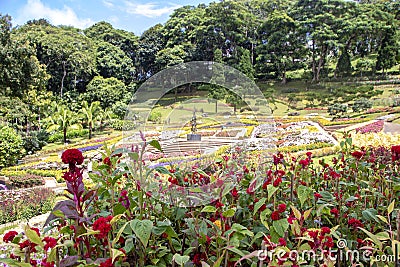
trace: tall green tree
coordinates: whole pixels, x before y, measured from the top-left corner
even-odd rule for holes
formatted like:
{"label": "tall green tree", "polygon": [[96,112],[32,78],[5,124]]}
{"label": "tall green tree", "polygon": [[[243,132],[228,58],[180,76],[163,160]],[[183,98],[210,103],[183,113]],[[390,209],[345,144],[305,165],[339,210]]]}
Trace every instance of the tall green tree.
{"label": "tall green tree", "polygon": [[274,72],[276,76],[281,78],[282,83],[285,84],[287,81],[286,73],[290,70],[295,70],[303,67],[303,58],[306,53],[304,44],[299,34],[298,23],[284,11],[273,11],[259,29],[260,43],[257,48],[257,68],[259,72],[267,73]]}
{"label": "tall green tree", "polygon": [[118,47],[106,42],[102,41],[97,43],[96,47],[97,47],[96,59],[98,72],[101,76],[105,78],[109,78],[113,77],[124,82],[127,86],[135,79],[135,70],[134,61],[130,58]]}
{"label": "tall green tree", "polygon": [[136,62],[137,66],[137,80],[143,80],[156,73],[160,69],[156,63],[156,57],[157,53],[165,47],[165,41],[162,32],[164,27],[160,24],[157,24],[144,32],[141,36],[139,40]]}
{"label": "tall green tree", "polygon": [[96,55],[94,43],[90,39],[83,35],[80,30],[72,27],[67,27],[63,26],[57,27],[38,21],[32,21],[21,27],[16,31],[20,36],[31,43],[36,47],[36,54],[39,61],[46,66],[46,70],[51,76],[48,85],[49,90],[59,94],[61,98],[67,90],[84,89],[87,83],[91,80],[96,69]]}
{"label": "tall green tree", "polygon": [[218,100],[224,100],[227,94],[227,90],[223,87],[221,86],[225,81],[225,75],[224,70],[222,67],[223,61],[223,57],[222,52],[219,48],[214,51],[214,62],[218,63],[220,64],[215,64],[213,67],[213,76],[211,80],[213,84],[205,85],[208,90],[208,97],[209,99],[213,99],[215,102],[215,112],[217,115],[218,111]]}
{"label": "tall green tree", "polygon": [[87,87],[87,91],[83,94],[80,95],[81,100],[89,102],[99,101],[102,109],[106,109],[107,107],[111,107],[120,101],[124,102],[128,102],[132,97],[132,93],[128,91],[124,83],[121,81],[113,77],[109,78],[104,78],[101,76],[95,76],[90,82]]}
{"label": "tall green tree", "polygon": [[135,60],[138,47],[138,37],[134,35],[134,33],[119,29],[115,29],[111,24],[107,22],[101,21],[84,30],[85,35],[91,39],[99,41],[104,41],[109,43],[120,48],[131,60]]}
{"label": "tall green tree", "polygon": [[400,49],[397,36],[395,30],[391,28],[390,28],[386,30],[386,31],[383,39],[378,51],[378,55],[376,63],[376,69],[378,70],[382,70],[382,75],[386,75],[387,68],[388,69],[392,67],[397,63],[396,59],[400,52]]}
{"label": "tall green tree", "polygon": [[35,55],[35,50],[26,40],[22,39],[17,35],[12,33],[12,29],[11,16],[0,14],[0,90],[0,94],[8,96],[15,96],[22,97],[28,90],[35,89],[40,89],[45,86],[49,77],[46,73],[45,67],[39,63]]}

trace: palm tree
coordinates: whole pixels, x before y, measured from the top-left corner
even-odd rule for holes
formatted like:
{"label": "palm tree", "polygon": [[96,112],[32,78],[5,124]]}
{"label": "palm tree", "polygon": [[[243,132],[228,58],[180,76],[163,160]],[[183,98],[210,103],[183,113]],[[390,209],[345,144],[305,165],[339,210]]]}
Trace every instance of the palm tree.
{"label": "palm tree", "polygon": [[92,137],[92,133],[93,127],[95,123],[98,119],[98,117],[100,110],[100,102],[98,101],[92,102],[89,107],[89,105],[87,101],[85,99],[82,103],[82,106],[81,113],[83,117],[83,119],[86,123],[89,129],[89,139],[93,138]]}
{"label": "palm tree", "polygon": [[67,140],[67,130],[72,129],[80,129],[83,127],[79,124],[78,120],[78,116],[77,116],[70,110],[65,106],[61,105],[53,105],[53,110],[54,112],[52,116],[48,117],[49,124],[48,129],[48,131],[61,130],[63,133],[63,140],[65,144]]}
{"label": "palm tree", "polygon": [[112,118],[113,113],[111,109],[108,106],[107,108],[103,110],[101,108],[98,115],[98,119],[100,124],[100,130],[103,130],[104,123],[105,123]]}

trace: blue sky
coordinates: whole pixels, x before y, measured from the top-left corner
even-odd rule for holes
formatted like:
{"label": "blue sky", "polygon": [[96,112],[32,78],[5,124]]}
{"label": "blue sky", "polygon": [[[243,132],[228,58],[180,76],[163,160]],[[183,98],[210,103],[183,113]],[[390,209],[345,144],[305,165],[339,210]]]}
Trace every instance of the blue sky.
{"label": "blue sky", "polygon": [[152,26],[158,23],[163,23],[167,21],[169,16],[176,8],[186,5],[192,5],[196,6],[201,3],[207,4],[214,1],[210,0],[171,0],[167,1],[149,0],[0,0],[0,13],[12,15],[13,26],[24,24],[27,20],[45,18],[55,25],[71,25],[83,29],[99,21],[108,21],[116,28],[127,30],[139,35]]}

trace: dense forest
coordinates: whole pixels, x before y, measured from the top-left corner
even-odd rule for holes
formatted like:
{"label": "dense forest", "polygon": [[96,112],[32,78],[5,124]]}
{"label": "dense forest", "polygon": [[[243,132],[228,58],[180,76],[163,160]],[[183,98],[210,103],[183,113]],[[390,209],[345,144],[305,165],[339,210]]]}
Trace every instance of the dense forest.
{"label": "dense forest", "polygon": [[162,69],[184,62],[203,60],[222,62],[238,69],[250,77],[259,80],[274,79],[285,83],[295,78],[305,80],[310,83],[317,83],[326,79],[342,79],[346,77],[387,77],[388,73],[397,74],[400,60],[400,1],[379,0],[375,1],[309,0],[243,0],[214,2],[208,5],[186,6],[176,9],[164,25],[158,24],[148,29],[140,36],[113,27],[109,22],[99,22],[84,30],[68,26],[56,26],[43,19],[29,21],[18,27],[12,27],[12,17],[0,14],[0,113],[3,123],[24,132],[45,128],[64,131],[64,140],[67,127],[74,125],[74,113],[81,112],[86,116],[86,124],[91,132],[91,116],[95,108],[102,120],[108,117],[123,118],[126,106],[135,90],[141,83]]}

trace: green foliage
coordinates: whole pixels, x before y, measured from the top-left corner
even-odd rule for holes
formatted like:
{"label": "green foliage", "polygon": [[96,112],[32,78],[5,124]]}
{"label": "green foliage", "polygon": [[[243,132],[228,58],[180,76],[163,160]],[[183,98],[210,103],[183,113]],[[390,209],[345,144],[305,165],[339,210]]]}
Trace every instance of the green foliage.
{"label": "green foliage", "polygon": [[117,102],[121,101],[125,103],[130,100],[132,95],[127,89],[123,82],[114,77],[108,78],[104,78],[100,76],[95,76],[90,82],[87,87],[87,91],[81,96],[82,100],[89,102],[99,101],[102,108],[105,109],[108,107],[113,107]]}
{"label": "green foliage", "polygon": [[334,118],[339,118],[343,116],[347,111],[348,106],[344,104],[336,103],[328,107],[328,111],[329,115],[334,116]]}
{"label": "green foliage", "polygon": [[158,111],[152,110],[150,114],[149,113],[148,121],[151,121],[157,123],[161,123],[161,121],[162,115],[160,111]]}
{"label": "green foliage", "polygon": [[18,96],[20,97],[30,89],[42,89],[46,84],[49,77],[46,73],[45,67],[41,65],[35,55],[35,51],[31,45],[19,36],[12,35],[11,30],[12,26],[11,21],[11,17],[7,15],[2,16],[0,12],[0,56],[1,60],[0,69],[0,94],[10,96]]}
{"label": "green foliage", "polygon": [[10,166],[16,164],[17,160],[21,158],[24,154],[23,143],[22,137],[13,129],[7,126],[0,126],[0,168]]}
{"label": "green foliage", "polygon": [[357,100],[352,104],[352,108],[353,112],[358,112],[367,110],[371,108],[372,108],[372,102],[370,100],[363,98]]}
{"label": "green foliage", "polygon": [[386,70],[394,66],[397,62],[396,58],[399,53],[400,47],[400,46],[396,37],[396,33],[394,29],[390,28],[390,29],[386,30],[380,47],[378,51],[378,55],[376,63],[376,69],[378,70],[382,70],[384,75],[386,71]]}
{"label": "green foliage", "polygon": [[42,131],[33,131],[28,134],[24,136],[23,137],[23,146],[26,152],[29,154],[33,153],[33,152],[41,150],[47,143],[49,139],[49,134],[44,130],[40,130]]}
{"label": "green foliage", "polygon": [[126,55],[123,50],[118,47],[106,42],[101,42],[97,44],[97,54],[96,59],[97,65],[97,69],[100,75],[105,78],[109,78],[114,77],[123,82],[127,85],[133,81],[135,73],[134,63],[133,60]]}
{"label": "green foliage", "polygon": [[[81,129],[79,130],[71,130],[67,131],[67,139],[72,139],[80,137],[84,137],[84,136],[88,135],[89,131],[88,129]],[[51,134],[48,139],[48,142],[51,143],[63,141],[63,133],[61,132],[56,132],[58,133]]]}
{"label": "green foliage", "polygon": [[342,52],[342,53],[339,58],[336,68],[336,71],[337,75],[342,76],[347,76],[351,75],[352,71],[351,61],[350,56],[347,50],[345,48]]}

